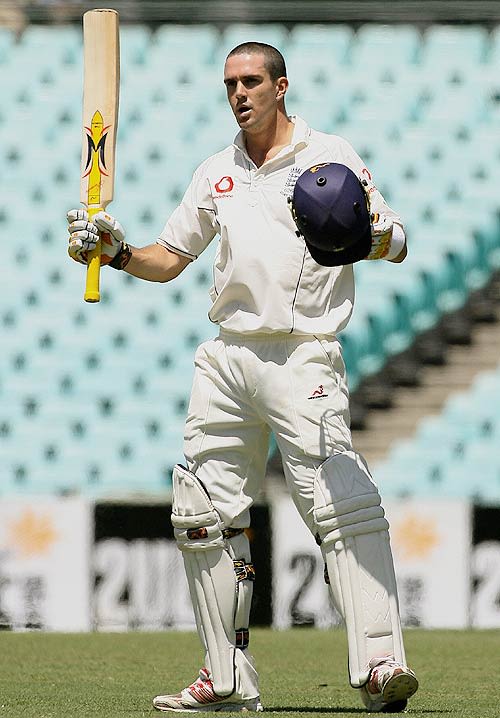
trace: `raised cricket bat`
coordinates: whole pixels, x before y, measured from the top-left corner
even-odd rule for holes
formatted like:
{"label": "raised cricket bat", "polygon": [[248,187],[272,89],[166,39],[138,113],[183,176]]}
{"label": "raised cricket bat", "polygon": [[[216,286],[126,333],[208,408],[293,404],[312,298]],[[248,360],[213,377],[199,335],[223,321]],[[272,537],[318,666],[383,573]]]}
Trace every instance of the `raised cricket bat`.
{"label": "raised cricket bat", "polygon": [[[119,97],[119,24],[118,12],[112,9],[93,9],[83,15],[84,66],[82,162],[80,189],[80,201],[87,207],[90,219],[98,212],[104,209],[113,198],[114,186],[116,135],[117,128]],[[100,273],[101,239],[96,248],[89,254],[84,299],[88,302],[94,303],[100,301]]]}

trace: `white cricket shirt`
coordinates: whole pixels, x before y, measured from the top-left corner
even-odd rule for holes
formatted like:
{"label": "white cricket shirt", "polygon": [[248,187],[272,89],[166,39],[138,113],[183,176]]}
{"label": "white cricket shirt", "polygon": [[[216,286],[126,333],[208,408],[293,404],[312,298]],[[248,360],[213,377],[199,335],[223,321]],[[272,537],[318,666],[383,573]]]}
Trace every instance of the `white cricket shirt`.
{"label": "white cricket shirt", "polygon": [[158,243],[179,254],[196,259],[217,234],[220,238],[214,264],[214,281],[210,293],[212,303],[209,318],[226,330],[245,334],[286,333],[332,335],[345,327],[352,312],[354,297],[353,265],[332,268],[319,265],[311,257],[302,238],[298,237],[287,198],[291,196],[298,176],[309,167],[322,162],[335,162],[347,165],[359,177],[368,181],[372,211],[387,214],[400,223],[398,216],[389,208],[371,180],[371,175],[361,159],[345,139],[313,130],[299,117],[292,117],[295,126],[291,144],[283,149],[272,159],[257,167],[247,154],[242,131],[237,135],[233,144],[204,161],[196,171],[183,199],[169,219],[159,237]]}

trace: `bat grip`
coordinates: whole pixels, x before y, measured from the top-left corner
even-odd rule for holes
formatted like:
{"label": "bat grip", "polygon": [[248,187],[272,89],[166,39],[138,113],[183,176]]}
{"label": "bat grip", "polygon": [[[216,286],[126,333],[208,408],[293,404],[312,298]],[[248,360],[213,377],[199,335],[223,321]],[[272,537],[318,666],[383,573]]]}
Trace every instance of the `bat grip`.
{"label": "bat grip", "polygon": [[[89,253],[87,263],[86,283],[84,295],[84,300],[89,303],[96,303],[100,301],[100,277],[101,255],[101,240],[100,238],[94,249]],[[88,208],[89,219],[91,219],[103,208],[97,207]]]}
{"label": "bat grip", "polygon": [[96,246],[89,255],[88,259],[85,290],[84,297],[85,301],[91,303],[95,303],[100,301],[100,267],[101,245],[101,241],[100,239]]}

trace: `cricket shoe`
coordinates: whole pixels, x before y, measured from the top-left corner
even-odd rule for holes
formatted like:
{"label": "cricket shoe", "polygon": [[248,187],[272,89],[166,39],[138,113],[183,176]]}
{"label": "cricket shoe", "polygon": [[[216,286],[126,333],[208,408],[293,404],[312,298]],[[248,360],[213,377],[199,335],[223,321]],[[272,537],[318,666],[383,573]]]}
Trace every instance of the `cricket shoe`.
{"label": "cricket shoe", "polygon": [[389,657],[373,658],[369,663],[370,669],[368,682],[360,689],[363,702],[368,711],[375,712],[396,713],[405,710],[408,699],[418,690],[418,681],[414,672],[407,667]]}
{"label": "cricket shoe", "polygon": [[156,696],[153,700],[154,707],[161,711],[190,712],[257,711],[263,710],[259,697],[247,700],[239,699],[233,694],[227,697],[220,697],[215,692],[207,668],[202,668],[199,673],[199,677],[189,686],[177,694]]}

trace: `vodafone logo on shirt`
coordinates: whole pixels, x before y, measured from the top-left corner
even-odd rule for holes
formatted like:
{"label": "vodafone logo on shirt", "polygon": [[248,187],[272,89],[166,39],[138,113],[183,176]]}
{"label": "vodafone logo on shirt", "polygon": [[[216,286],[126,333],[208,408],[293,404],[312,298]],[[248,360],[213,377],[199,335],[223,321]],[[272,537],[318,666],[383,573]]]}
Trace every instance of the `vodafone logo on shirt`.
{"label": "vodafone logo on shirt", "polygon": [[231,176],[223,176],[215,185],[215,189],[218,194],[224,194],[228,193],[232,191],[234,187],[234,182]]}

